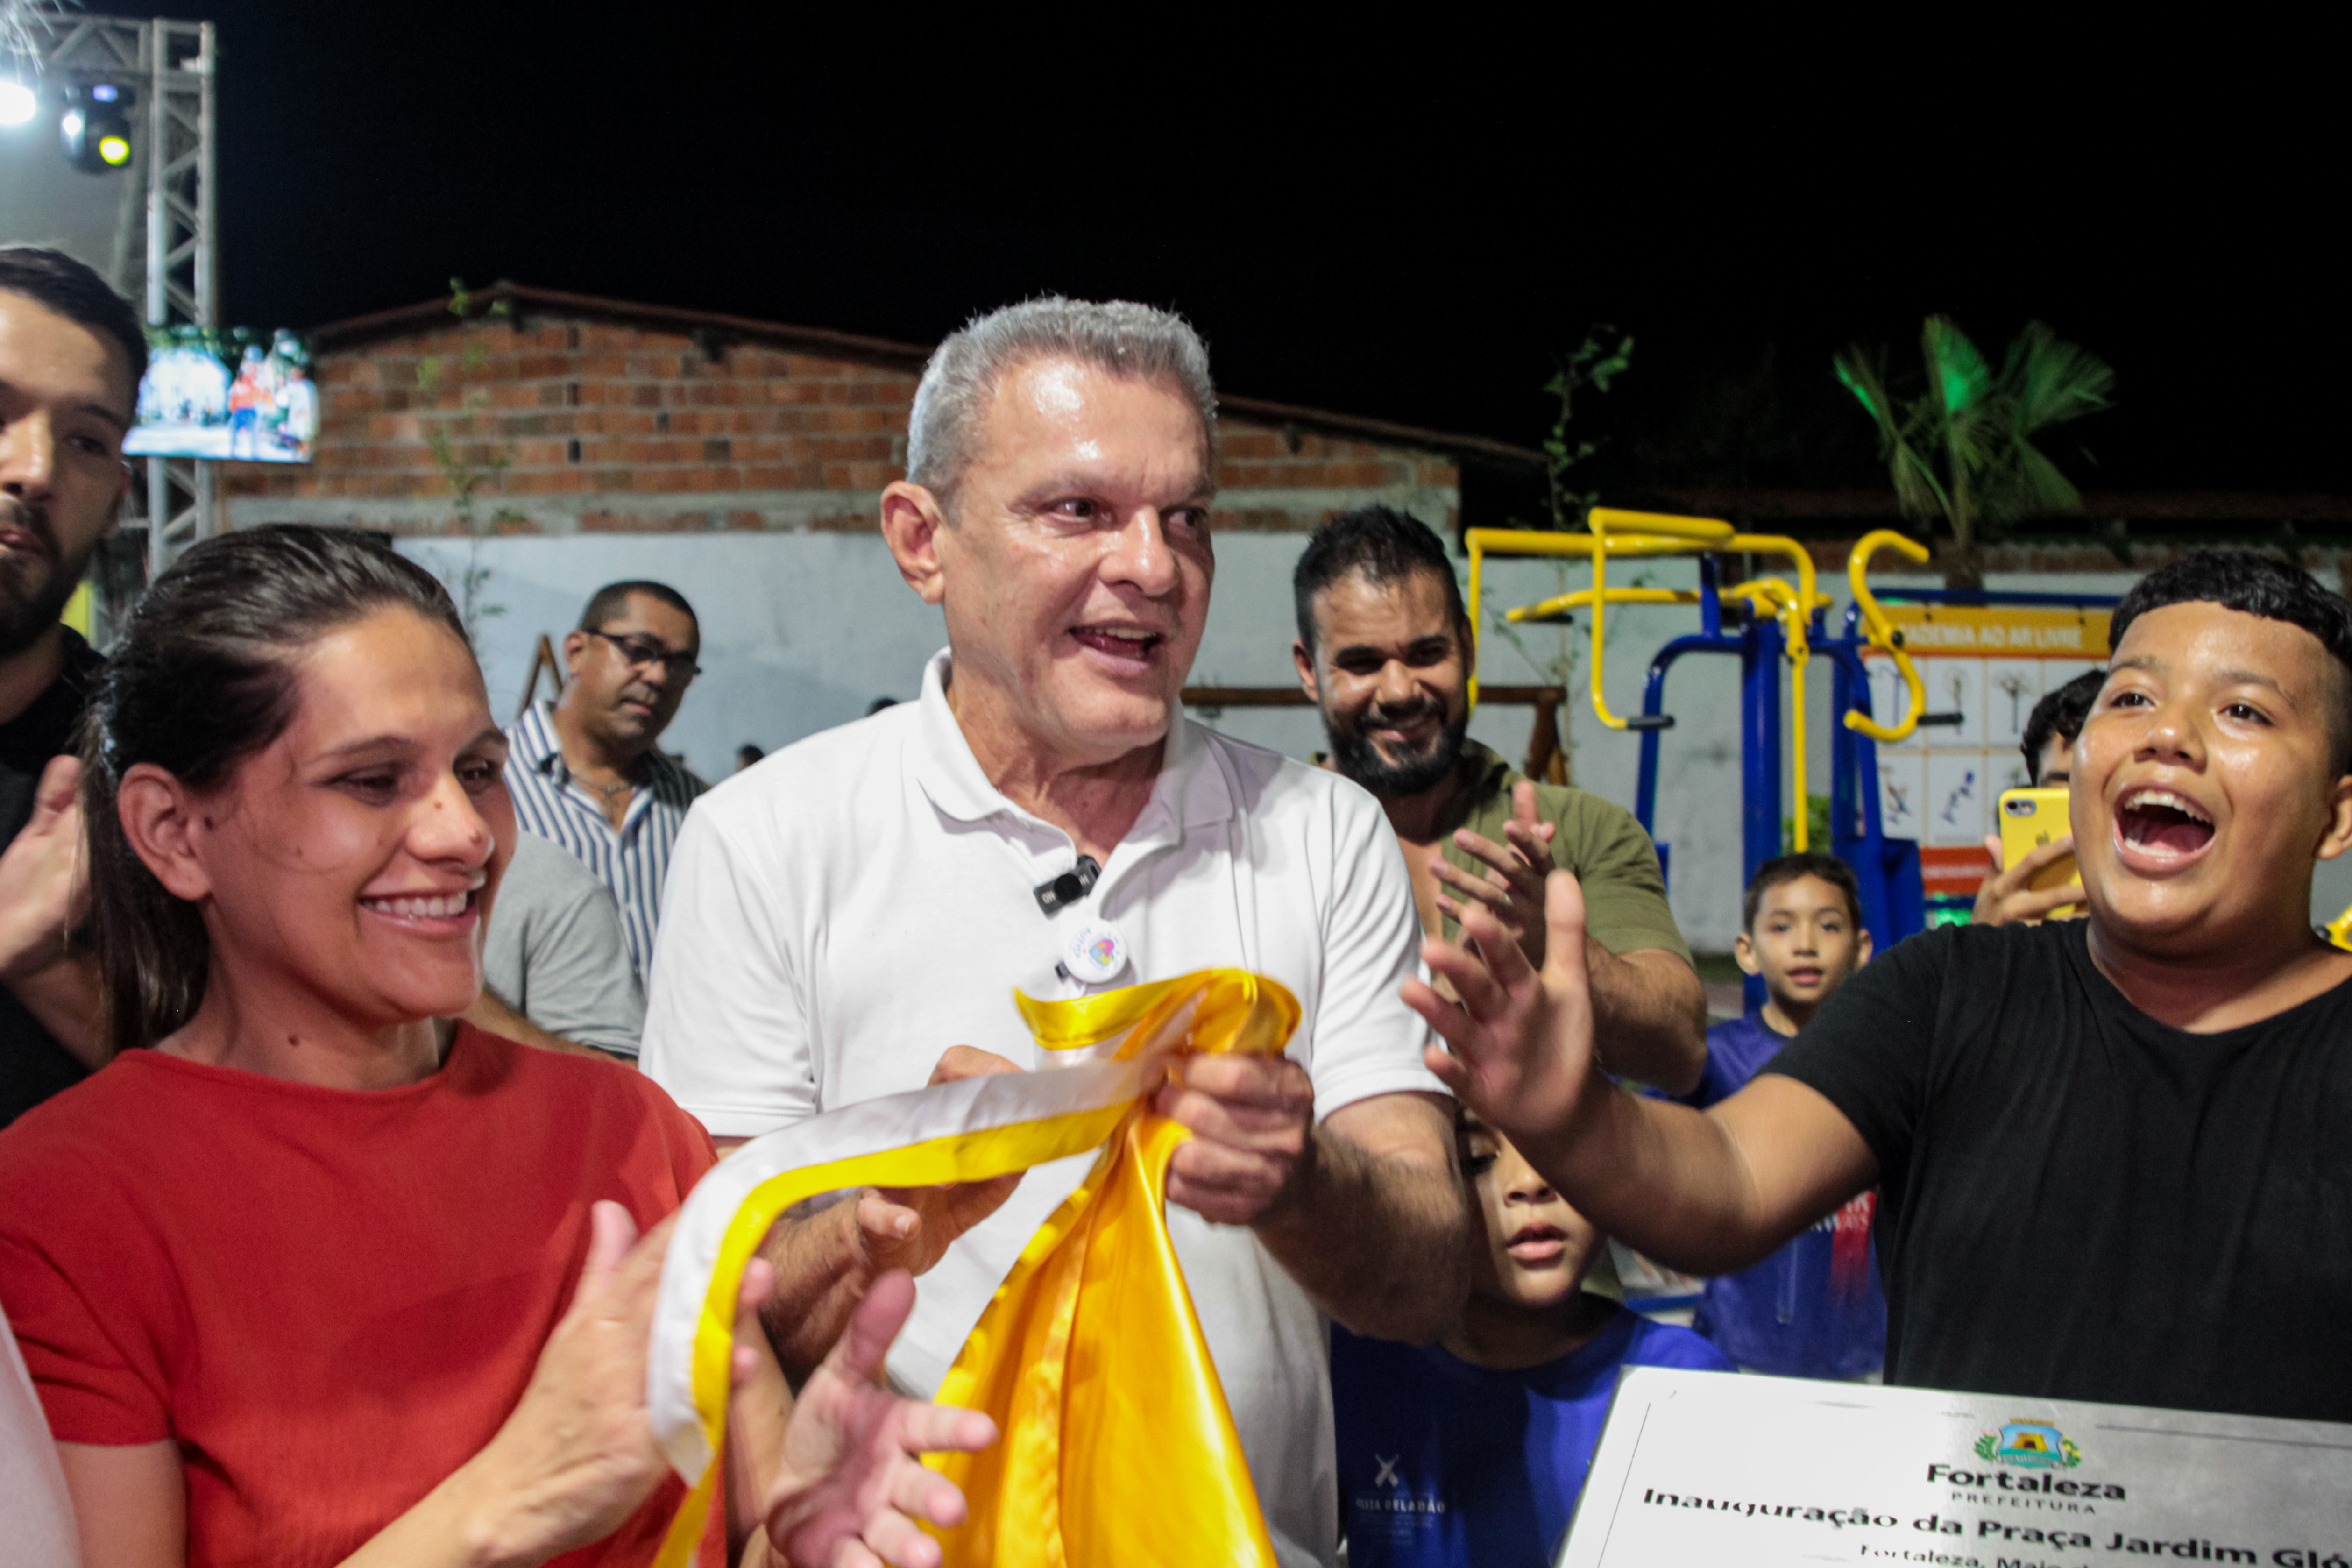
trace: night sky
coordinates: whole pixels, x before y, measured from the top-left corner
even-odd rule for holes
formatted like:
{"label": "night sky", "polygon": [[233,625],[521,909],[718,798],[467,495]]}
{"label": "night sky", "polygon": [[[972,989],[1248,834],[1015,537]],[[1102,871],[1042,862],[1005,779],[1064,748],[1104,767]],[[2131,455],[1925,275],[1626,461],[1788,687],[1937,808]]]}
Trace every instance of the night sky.
{"label": "night sky", "polygon": [[1859,337],[1912,361],[1922,313],[1950,311],[1990,353],[2037,315],[2116,364],[2120,405],[2058,446],[2085,489],[2343,491],[2342,135],[2278,76],[2231,106],[2205,81],[2000,37],[1978,59],[1915,56],[1892,40],[1867,70],[1797,38],[1718,42],[1709,68],[1664,49],[1504,29],[1470,36],[1121,11],[1094,35],[942,34],[908,7],[865,7],[848,23],[776,5],[631,7],[220,0],[164,10],[221,24],[226,312],[237,323],[311,325],[495,279],[927,342],[973,310],[1046,289],[1174,304],[1204,330],[1227,390],[1535,445],[1550,417],[1540,384],[1595,320],[1635,334],[1635,365],[1588,426],[1611,439],[1600,482],[1827,487],[1883,482],[1868,426],[1828,376],[1829,353]]}

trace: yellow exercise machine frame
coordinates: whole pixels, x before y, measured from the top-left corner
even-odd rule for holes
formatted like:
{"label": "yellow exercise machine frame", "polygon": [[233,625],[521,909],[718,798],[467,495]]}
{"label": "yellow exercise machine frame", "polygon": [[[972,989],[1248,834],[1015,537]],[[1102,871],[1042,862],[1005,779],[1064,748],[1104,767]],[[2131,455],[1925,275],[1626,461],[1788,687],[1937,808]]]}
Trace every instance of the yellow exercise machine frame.
{"label": "yellow exercise machine frame", "polygon": [[[1485,561],[1488,557],[1582,557],[1591,563],[1591,586],[1504,612],[1510,623],[1544,621],[1591,608],[1589,690],[1596,718],[1606,727],[1622,731],[1630,726],[1607,705],[1604,680],[1606,605],[1697,605],[1703,596],[1694,590],[1608,586],[1607,563],[1612,557],[1640,558],[1738,552],[1783,556],[1796,565],[1796,584],[1780,578],[1757,578],[1723,591],[1720,597],[1745,601],[1757,615],[1770,614],[1781,623],[1790,668],[1791,792],[1799,805],[1790,817],[1791,842],[1799,852],[1808,849],[1805,678],[1810,657],[1809,630],[1813,613],[1831,602],[1817,590],[1815,565],[1802,542],[1784,535],[1744,533],[1722,520],[1593,507],[1588,514],[1588,532],[1473,529],[1465,536],[1469,558],[1466,594],[1473,622],[1473,670],[1467,689],[1474,712],[1478,697],[1477,650]],[[1880,529],[1857,541],[1848,558],[1847,575],[1871,645],[1891,655],[1906,685],[1908,710],[1894,726],[1882,726],[1862,711],[1848,712],[1843,722],[1882,743],[1910,735],[1924,710],[1925,688],[1895,629],[1869,589],[1865,576],[1874,556],[1890,548],[1918,563],[1928,560],[1927,549],[1899,532]]]}

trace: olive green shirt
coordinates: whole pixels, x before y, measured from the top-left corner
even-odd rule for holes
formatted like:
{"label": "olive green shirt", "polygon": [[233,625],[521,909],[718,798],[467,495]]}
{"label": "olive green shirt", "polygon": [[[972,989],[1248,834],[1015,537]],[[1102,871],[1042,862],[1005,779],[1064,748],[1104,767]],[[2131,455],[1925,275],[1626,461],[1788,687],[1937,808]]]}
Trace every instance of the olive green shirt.
{"label": "olive green shirt", "polygon": [[[1691,963],[1691,952],[1670,915],[1660,864],[1653,843],[1631,811],[1573,786],[1536,784],[1537,820],[1554,825],[1553,864],[1577,876],[1584,897],[1589,933],[1613,954],[1658,948]],[[1505,825],[1511,819],[1513,789],[1526,778],[1491,748],[1469,740],[1464,754],[1478,770],[1460,826],[1505,845]],[[1615,1300],[1624,1296],[1612,1251],[1604,1240],[1583,1282],[1583,1288]],[[1454,843],[1449,830],[1442,850],[1448,862],[1475,877],[1491,869]],[[1458,940],[1458,921],[1444,916],[1444,939]]]}
{"label": "olive green shirt", "polygon": [[[1689,964],[1692,956],[1669,911],[1662,871],[1654,845],[1631,811],[1575,787],[1539,783],[1535,785],[1538,820],[1554,825],[1553,863],[1576,875],[1582,890],[1590,935],[1614,954],[1652,948],[1670,952]],[[1469,740],[1464,754],[1479,770],[1460,826],[1505,845],[1505,825],[1511,819],[1513,789],[1526,778],[1491,748]],[[1442,850],[1447,862],[1477,877],[1491,869],[1454,843],[1449,831]],[[1442,935],[1448,942],[1458,939],[1458,922],[1446,916]]]}

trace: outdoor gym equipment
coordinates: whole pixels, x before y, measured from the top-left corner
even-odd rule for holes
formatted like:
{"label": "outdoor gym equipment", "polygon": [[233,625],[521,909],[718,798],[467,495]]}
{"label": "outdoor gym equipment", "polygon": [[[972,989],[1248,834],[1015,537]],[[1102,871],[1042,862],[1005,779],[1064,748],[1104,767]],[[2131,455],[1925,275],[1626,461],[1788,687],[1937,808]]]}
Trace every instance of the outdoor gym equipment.
{"label": "outdoor gym equipment", "polygon": [[[1556,623],[1591,610],[1589,683],[1595,715],[1605,727],[1638,733],[1642,748],[1634,813],[1654,839],[1660,741],[1675,719],[1663,706],[1665,675],[1682,657],[1701,653],[1737,655],[1741,662],[1743,884],[1782,849],[1782,664],[1788,667],[1789,783],[1799,807],[1787,819],[1791,847],[1808,849],[1805,679],[1815,654],[1830,659],[1833,672],[1830,850],[1853,868],[1862,897],[1863,919],[1881,949],[1922,928],[1927,914],[1917,840],[1886,837],[1883,827],[1876,746],[1907,740],[1918,727],[1958,724],[1962,714],[1928,712],[1924,680],[1885,601],[1958,609],[2069,609],[2081,613],[2111,607],[2112,596],[1893,587],[1874,590],[1867,578],[1874,561],[1888,550],[1923,564],[1927,549],[1904,534],[1881,529],[1856,542],[1845,564],[1853,596],[1840,637],[1827,635],[1812,559],[1801,542],[1782,535],[1742,533],[1727,521],[1593,508],[1585,533],[1474,529],[1466,534],[1475,638],[1485,561],[1492,557],[1579,557],[1592,565],[1591,586],[1505,612],[1513,623]],[[1649,662],[1641,712],[1622,717],[1610,710],[1604,689],[1607,610],[1612,605],[1692,605],[1699,608],[1700,630],[1669,641]],[[1611,560],[1695,557],[1700,580],[1696,590],[1608,584]],[[1866,651],[1889,658],[1906,693],[1904,711],[1888,723],[1872,714]],[[1744,553],[1784,558],[1794,564],[1796,580],[1761,576],[1724,587],[1722,556]],[[1669,845],[1657,844],[1663,868],[1670,864]]]}

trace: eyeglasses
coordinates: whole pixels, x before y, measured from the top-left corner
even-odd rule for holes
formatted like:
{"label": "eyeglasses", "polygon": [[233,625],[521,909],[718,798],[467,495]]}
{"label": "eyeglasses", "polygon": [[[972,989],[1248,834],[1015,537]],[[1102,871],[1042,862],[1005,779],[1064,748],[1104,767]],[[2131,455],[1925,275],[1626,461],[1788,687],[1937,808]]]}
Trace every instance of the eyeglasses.
{"label": "eyeglasses", "polygon": [[637,668],[659,663],[673,678],[689,681],[701,672],[692,652],[672,652],[657,641],[639,635],[616,635],[590,627],[590,635],[610,642],[628,664]]}

